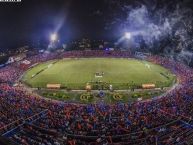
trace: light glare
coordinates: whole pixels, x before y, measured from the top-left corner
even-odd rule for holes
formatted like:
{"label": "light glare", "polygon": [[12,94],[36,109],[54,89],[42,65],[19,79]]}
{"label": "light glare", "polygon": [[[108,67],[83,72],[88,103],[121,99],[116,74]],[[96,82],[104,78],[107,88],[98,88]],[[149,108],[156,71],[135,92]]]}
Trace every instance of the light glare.
{"label": "light glare", "polygon": [[125,34],[125,38],[128,39],[132,38],[131,37],[131,33],[127,32]]}
{"label": "light glare", "polygon": [[51,35],[51,41],[56,41],[57,37],[57,33],[56,35],[55,33]]}

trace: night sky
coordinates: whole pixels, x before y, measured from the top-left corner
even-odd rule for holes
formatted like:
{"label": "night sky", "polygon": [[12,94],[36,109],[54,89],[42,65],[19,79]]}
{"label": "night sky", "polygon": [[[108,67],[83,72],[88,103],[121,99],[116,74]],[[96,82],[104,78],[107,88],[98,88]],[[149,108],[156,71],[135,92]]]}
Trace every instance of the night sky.
{"label": "night sky", "polygon": [[[48,40],[51,33],[55,32],[59,33],[60,39],[62,42],[66,42],[84,37],[92,39],[116,39],[116,35],[119,36],[118,32],[115,27],[108,28],[108,22],[114,19],[113,12],[116,12],[116,17],[125,17],[119,13],[116,9],[116,5],[108,5],[107,0],[22,0],[22,3],[0,3],[0,50],[7,48],[15,48],[21,46],[34,44],[41,43]],[[121,0],[121,3],[133,3],[140,4],[135,1],[129,0]]]}
{"label": "night sky", "polygon": [[105,18],[103,14],[106,7],[103,0],[96,0],[98,1],[90,0],[22,0],[22,3],[0,3],[0,49],[11,47],[9,48],[13,48],[19,46],[25,45],[29,43],[41,41],[48,40],[51,33],[55,32],[55,31],[59,33],[61,41],[69,41],[74,39],[78,39],[82,37],[90,37],[93,39],[98,39],[104,36],[108,32],[104,29],[105,27]]}

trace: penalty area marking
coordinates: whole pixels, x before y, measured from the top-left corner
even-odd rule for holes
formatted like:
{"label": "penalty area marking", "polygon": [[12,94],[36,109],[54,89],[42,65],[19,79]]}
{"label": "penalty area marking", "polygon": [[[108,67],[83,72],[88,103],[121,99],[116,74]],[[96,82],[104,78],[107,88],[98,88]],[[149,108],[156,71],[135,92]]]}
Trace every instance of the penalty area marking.
{"label": "penalty area marking", "polygon": [[49,64],[48,66],[42,69],[38,72],[32,75],[31,78],[31,79],[35,77],[41,73],[42,72],[52,67],[54,63],[55,65],[56,62]]}

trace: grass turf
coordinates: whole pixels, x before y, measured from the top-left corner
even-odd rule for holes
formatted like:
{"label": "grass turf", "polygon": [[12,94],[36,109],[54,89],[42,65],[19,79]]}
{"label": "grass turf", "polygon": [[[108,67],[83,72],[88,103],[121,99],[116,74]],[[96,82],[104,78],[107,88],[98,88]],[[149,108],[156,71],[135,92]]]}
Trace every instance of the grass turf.
{"label": "grass turf", "polygon": [[[27,71],[22,80],[32,87],[38,87],[45,88],[47,84],[54,84],[58,83],[65,87],[72,89],[84,89],[87,82],[93,82],[100,81],[105,82],[109,84],[112,84],[114,89],[128,89],[131,85],[136,84],[134,85],[140,86],[145,83],[154,83],[158,87],[166,86],[170,86],[175,79],[175,76],[168,70],[158,65],[153,64],[149,62],[132,59],[110,58],[82,58],[78,59],[66,59],[55,61],[51,61],[44,63],[38,65]],[[101,73],[102,72],[105,74],[101,77],[94,77],[97,72]],[[32,75],[37,74],[35,73],[39,73],[34,77],[32,79]],[[53,62],[57,62],[53,64]]]}

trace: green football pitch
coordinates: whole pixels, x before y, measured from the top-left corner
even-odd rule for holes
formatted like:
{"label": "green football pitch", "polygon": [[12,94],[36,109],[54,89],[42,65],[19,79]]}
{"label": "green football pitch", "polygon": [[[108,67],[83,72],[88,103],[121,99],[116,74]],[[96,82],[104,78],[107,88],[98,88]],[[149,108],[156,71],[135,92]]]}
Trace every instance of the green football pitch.
{"label": "green football pitch", "polygon": [[156,84],[156,87],[166,87],[171,86],[174,80],[175,80],[175,76],[168,70],[158,65],[145,61],[138,60],[134,59],[110,58],[80,58],[78,59],[67,59],[55,60],[39,64],[39,65],[35,66],[27,71],[24,75],[22,79],[25,83],[34,88],[36,87],[45,88],[49,84],[61,84],[63,88],[78,89],[85,89],[86,83],[94,83],[98,82],[108,84],[112,84],[114,89],[127,89],[133,85],[137,86],[141,86],[143,84],[152,83]]}

